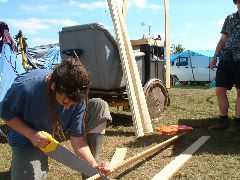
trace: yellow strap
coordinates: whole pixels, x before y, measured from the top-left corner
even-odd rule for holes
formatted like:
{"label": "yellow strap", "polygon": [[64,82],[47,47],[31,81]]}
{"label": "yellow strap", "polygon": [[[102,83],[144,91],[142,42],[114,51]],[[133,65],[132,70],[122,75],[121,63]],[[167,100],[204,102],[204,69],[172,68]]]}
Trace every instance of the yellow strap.
{"label": "yellow strap", "polygon": [[28,63],[26,52],[25,53],[23,43],[23,39],[22,35],[19,39],[19,43],[22,57],[22,64],[25,70],[27,70],[31,69],[31,67]]}
{"label": "yellow strap", "polygon": [[48,133],[44,131],[40,131],[41,134],[47,137],[50,143],[45,147],[44,148],[40,148],[43,152],[48,153],[56,150],[56,149],[60,143],[55,139]]}

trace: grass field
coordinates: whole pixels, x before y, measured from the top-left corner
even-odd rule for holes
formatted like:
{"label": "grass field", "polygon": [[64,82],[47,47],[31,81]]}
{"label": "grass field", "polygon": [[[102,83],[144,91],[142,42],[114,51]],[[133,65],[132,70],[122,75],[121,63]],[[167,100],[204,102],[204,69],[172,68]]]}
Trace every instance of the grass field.
{"label": "grass field", "polygon": [[[156,155],[149,158],[142,162],[137,162],[126,169],[121,169],[112,176],[117,179],[150,179],[157,173],[177,155],[183,151],[202,135],[208,135],[212,138],[182,167],[172,178],[173,180],[178,179],[187,180],[185,179],[194,180],[223,179],[240,179],[240,138],[240,133],[230,133],[226,131],[210,131],[206,128],[210,125],[213,124],[217,117],[218,113],[217,103],[214,91],[214,89],[208,89],[200,87],[183,87],[179,88],[173,88],[169,90],[171,103],[167,110],[163,113],[160,119],[153,122],[154,127],[164,124],[184,124],[192,126],[194,128],[193,132],[187,134],[174,144]],[[113,108],[113,125],[107,128],[103,151],[101,155],[102,159],[110,160],[114,152],[116,147],[128,147],[127,158],[133,156],[147,148],[163,141],[167,138],[156,134],[150,135],[140,139],[136,139],[134,135],[134,129],[132,125],[130,113],[128,112],[117,111]],[[52,160],[49,160],[50,167],[49,180],[75,180],[80,179],[78,173]],[[7,180],[11,156],[10,150],[8,144],[0,144],[0,180]],[[235,90],[229,91],[230,103],[230,107],[229,114],[232,119],[234,116],[234,108],[236,94]],[[67,147],[70,144],[66,143]]]}

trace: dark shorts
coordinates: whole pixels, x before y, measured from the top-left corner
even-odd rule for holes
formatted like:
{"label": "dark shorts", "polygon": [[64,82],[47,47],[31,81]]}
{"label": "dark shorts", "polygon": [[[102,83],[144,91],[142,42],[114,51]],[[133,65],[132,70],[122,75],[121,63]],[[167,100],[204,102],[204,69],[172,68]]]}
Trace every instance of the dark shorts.
{"label": "dark shorts", "polygon": [[240,62],[236,61],[231,61],[225,60],[227,61],[220,61],[218,67],[216,74],[216,87],[223,87],[228,89],[230,91],[234,84],[237,87],[235,88],[240,88]]}

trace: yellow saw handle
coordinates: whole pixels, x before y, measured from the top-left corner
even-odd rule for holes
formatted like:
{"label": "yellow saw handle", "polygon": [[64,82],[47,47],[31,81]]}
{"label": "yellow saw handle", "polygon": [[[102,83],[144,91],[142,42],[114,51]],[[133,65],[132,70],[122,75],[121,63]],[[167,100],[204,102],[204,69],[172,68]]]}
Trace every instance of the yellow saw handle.
{"label": "yellow saw handle", "polygon": [[40,131],[41,134],[48,138],[49,142],[49,144],[43,148],[40,148],[43,152],[48,153],[56,150],[56,149],[60,143],[55,139],[52,137],[52,135],[44,131]]}

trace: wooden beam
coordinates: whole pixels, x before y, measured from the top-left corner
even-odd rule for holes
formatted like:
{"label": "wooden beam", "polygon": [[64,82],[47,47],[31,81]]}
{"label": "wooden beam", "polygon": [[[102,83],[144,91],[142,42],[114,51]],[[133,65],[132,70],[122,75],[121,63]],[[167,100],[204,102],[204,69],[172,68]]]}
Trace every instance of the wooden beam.
{"label": "wooden beam", "polygon": [[144,133],[141,120],[139,111],[137,103],[137,98],[134,90],[134,86],[133,82],[132,77],[128,63],[127,54],[126,56],[126,51],[123,39],[122,32],[119,21],[117,13],[117,8],[112,0],[108,0],[109,9],[111,14],[112,20],[113,22],[116,35],[116,39],[118,44],[118,46],[121,62],[122,67],[125,78],[127,82],[126,83],[127,92],[130,106],[132,114],[135,131],[136,136],[139,137],[144,136]]}
{"label": "wooden beam", "polygon": [[[108,176],[115,172],[121,168],[125,167],[136,162],[137,161],[141,159],[145,159],[158,152],[164,148],[168,146],[174,142],[186,133],[182,133],[182,134],[177,135],[169,139],[168,140],[154,146],[138,154],[137,155],[130,158],[124,161],[123,163],[116,167],[112,169]],[[87,180],[96,180],[100,178],[100,175],[96,175],[91,177]]]}
{"label": "wooden beam", "polygon": [[128,7],[128,0],[123,0],[123,4],[122,11],[124,18],[127,19]]}
{"label": "wooden beam", "polygon": [[174,159],[176,160],[174,160],[166,166],[157,174],[151,179],[154,180],[159,180],[159,179],[163,180],[167,180],[179,170],[184,164],[187,161],[192,157],[193,153],[195,153],[202,145],[206,143],[206,141],[211,137],[209,136],[203,136],[196,141],[181,154]]}
{"label": "wooden beam", "polygon": [[123,162],[127,152],[127,148],[116,148],[116,150],[111,160],[110,165],[109,165],[111,169],[112,169],[118,166]]}
{"label": "wooden beam", "polygon": [[[113,156],[109,165],[110,168],[113,169],[120,165],[123,161],[125,157],[127,152],[127,148],[116,148],[116,150]],[[100,174],[97,174],[93,176],[86,179],[87,180],[91,180],[95,177],[101,177]],[[102,178],[107,180],[108,178],[106,177]]]}
{"label": "wooden beam", "polygon": [[135,58],[130,40],[127,33],[127,27],[124,22],[124,19],[121,13],[118,13],[119,18],[121,27],[123,32],[123,37],[127,54],[127,56],[129,64],[133,79],[135,83],[134,85],[135,91],[137,96],[138,108],[141,108],[139,112],[140,112],[140,114],[143,126],[144,133],[152,133],[153,131],[152,123],[151,120],[147,105],[144,92],[143,89],[140,78],[140,74],[138,70],[137,64]]}
{"label": "wooden beam", "polygon": [[[119,10],[116,0],[108,0],[109,9],[110,11],[116,35],[116,38],[118,45],[122,67],[126,81],[127,92],[132,113],[136,136],[139,137],[144,136],[144,131],[148,133],[153,132],[151,125],[151,121],[149,113],[147,107],[147,105],[144,94],[140,79],[139,73],[137,69],[137,66],[130,41],[128,37],[125,23],[122,14]],[[143,129],[142,121],[150,123],[146,126],[145,124]]]}
{"label": "wooden beam", "polygon": [[170,71],[171,73],[170,67],[171,69],[170,62],[170,27],[169,10],[169,0],[164,0],[164,11],[165,19],[164,23],[165,29],[165,52],[166,68],[166,88],[170,89]]}

